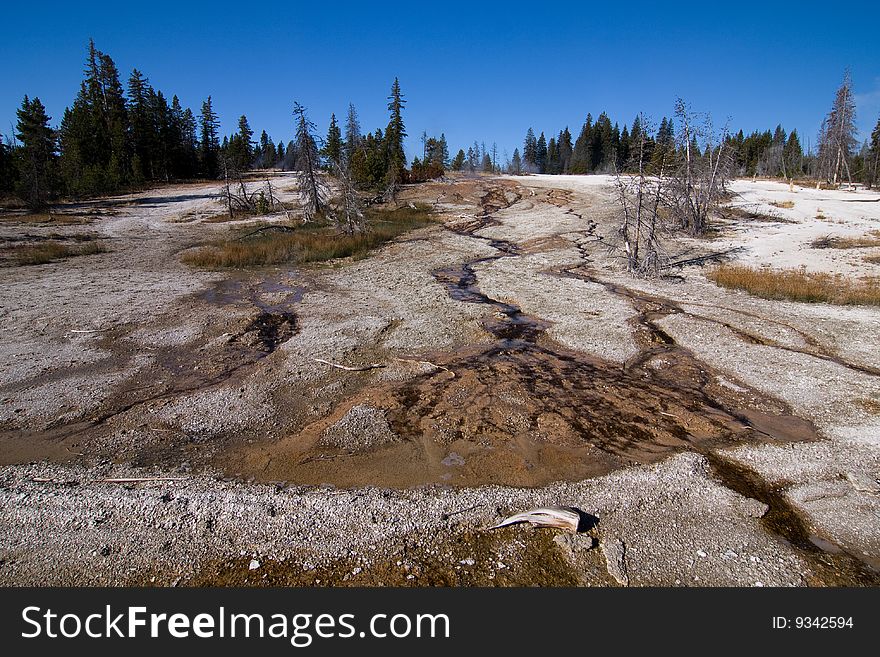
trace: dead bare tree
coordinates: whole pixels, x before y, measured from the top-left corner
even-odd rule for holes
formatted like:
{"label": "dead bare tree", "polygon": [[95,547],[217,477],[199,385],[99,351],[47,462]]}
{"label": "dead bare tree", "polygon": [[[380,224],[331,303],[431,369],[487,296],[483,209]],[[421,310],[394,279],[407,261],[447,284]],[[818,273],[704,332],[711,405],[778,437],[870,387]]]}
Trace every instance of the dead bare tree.
{"label": "dead bare tree", "polygon": [[353,234],[367,231],[367,226],[360,197],[357,192],[347,161],[341,163],[333,162],[333,165],[340,191],[338,207],[334,215],[338,227],[347,234]]}
{"label": "dead bare tree", "polygon": [[[265,185],[250,191],[231,158],[225,156],[222,161],[224,176],[224,190],[223,195],[230,220],[235,220],[236,213],[246,215],[265,215],[275,212],[277,208],[281,207],[289,219],[289,211],[275,194],[268,176]],[[232,183],[236,178],[238,191],[233,191],[236,186]]]}
{"label": "dead bare tree", "polygon": [[639,119],[642,127],[631,164],[633,168],[637,167],[637,173],[627,175],[616,172],[618,199],[621,206],[623,215],[622,223],[618,231],[627,257],[627,268],[632,274],[642,276],[655,276],[659,273],[661,265],[660,247],[658,238],[660,226],[659,210],[664,188],[664,176],[666,164],[666,154],[662,154],[656,175],[652,175],[648,170],[647,136],[652,129],[647,118],[640,114]]}
{"label": "dead bare tree", "polygon": [[328,187],[318,170],[319,166],[319,151],[316,139],[314,135],[316,128],[315,124],[308,120],[305,107],[295,101],[294,108],[294,115],[296,119],[296,137],[298,181],[301,208],[304,222],[311,222],[320,214],[325,213],[327,209]]}
{"label": "dead bare tree", "polygon": [[[703,235],[708,230],[710,216],[718,207],[733,165],[732,153],[728,143],[726,125],[718,139],[708,114],[701,117],[694,113],[680,97],[676,100],[675,113],[681,126],[678,136],[677,165],[671,173],[665,200],[672,216],[679,226],[695,236]],[[699,152],[703,143],[704,153]]]}
{"label": "dead bare tree", "polygon": [[849,162],[856,146],[855,105],[850,74],[847,69],[841,86],[837,90],[831,110],[823,121],[819,136],[819,158],[821,163],[820,172],[824,170],[826,180],[834,185],[838,185],[838,180],[842,180],[844,171],[851,187],[852,179],[849,167]]}

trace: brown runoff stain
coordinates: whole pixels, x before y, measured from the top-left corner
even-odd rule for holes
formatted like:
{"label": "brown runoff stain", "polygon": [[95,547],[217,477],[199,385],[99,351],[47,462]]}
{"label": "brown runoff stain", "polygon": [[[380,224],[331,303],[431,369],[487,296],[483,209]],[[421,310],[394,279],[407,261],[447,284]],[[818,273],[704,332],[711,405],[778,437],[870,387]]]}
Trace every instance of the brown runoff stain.
{"label": "brown runoff stain", "polygon": [[[443,368],[401,383],[387,383],[365,388],[326,417],[274,443],[257,443],[223,452],[215,464],[229,472],[247,473],[263,480],[346,486],[374,485],[401,488],[430,484],[539,486],[558,480],[580,480],[634,464],[653,463],[672,453],[754,441],[795,441],[819,439],[811,423],[792,416],[781,403],[750,390],[753,403],[719,385],[713,371],[656,326],[656,319],[680,310],[660,298],[628,295],[638,311],[633,327],[641,347],[639,355],[622,366],[559,347],[544,335],[549,323],[523,313],[517,306],[492,299],[480,291],[474,264],[518,254],[516,244],[475,235],[476,231],[493,221],[490,215],[520,198],[509,190],[490,190],[482,199],[483,215],[457,231],[489,242],[499,253],[434,273],[437,280],[456,301],[486,305],[483,327],[497,339],[491,346],[423,356]],[[382,409],[395,437],[369,447],[355,445],[329,446],[321,438],[357,404]],[[584,277],[582,272],[558,272],[562,275]]]}

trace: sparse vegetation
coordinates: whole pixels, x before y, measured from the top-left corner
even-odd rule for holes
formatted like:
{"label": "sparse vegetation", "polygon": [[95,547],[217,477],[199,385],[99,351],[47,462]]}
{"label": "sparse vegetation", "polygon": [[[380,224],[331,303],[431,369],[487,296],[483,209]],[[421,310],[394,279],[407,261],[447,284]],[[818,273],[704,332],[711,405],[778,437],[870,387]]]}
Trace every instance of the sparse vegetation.
{"label": "sparse vegetation", "polygon": [[17,246],[8,251],[12,256],[13,261],[19,265],[28,265],[45,264],[57,260],[77,256],[90,255],[107,252],[107,248],[100,243],[92,242],[74,245],[66,245],[52,240],[38,244]]}
{"label": "sparse vegetation", "polygon": [[67,225],[78,225],[91,223],[91,219],[87,217],[64,214],[54,214],[43,212],[35,213],[6,213],[0,214],[0,222],[9,223],[44,224]]}
{"label": "sparse vegetation", "polygon": [[742,290],[765,299],[798,301],[803,302],[823,302],[841,305],[880,305],[880,277],[869,277],[856,281],[842,276],[825,273],[808,272],[804,269],[787,269],[777,270],[766,267],[759,268],[740,265],[722,265],[708,274],[709,279],[725,288]]}
{"label": "sparse vegetation", "polygon": [[823,249],[828,248],[841,249],[864,248],[880,247],[880,230],[874,230],[863,236],[853,238],[834,236],[824,236],[814,240],[811,244],[811,248]]}
{"label": "sparse vegetation", "polygon": [[754,221],[778,223],[797,223],[797,222],[775,214],[769,214],[759,211],[756,206],[752,206],[748,207],[728,205],[720,208],[719,213],[722,218],[727,220],[736,219],[741,219],[749,221]]}
{"label": "sparse vegetation", "polygon": [[369,231],[352,234],[339,234],[338,230],[328,225],[316,223],[305,225],[274,224],[240,231],[236,237],[195,249],[183,255],[182,260],[189,265],[206,268],[243,268],[285,263],[305,264],[347,257],[362,258],[371,250],[406,232],[430,224],[432,220],[430,206],[421,204],[393,209],[373,209],[366,212]]}
{"label": "sparse vegetation", "polygon": [[794,207],[794,201],[787,200],[785,201],[777,201],[771,202],[771,205],[778,208],[785,209],[790,209]]}

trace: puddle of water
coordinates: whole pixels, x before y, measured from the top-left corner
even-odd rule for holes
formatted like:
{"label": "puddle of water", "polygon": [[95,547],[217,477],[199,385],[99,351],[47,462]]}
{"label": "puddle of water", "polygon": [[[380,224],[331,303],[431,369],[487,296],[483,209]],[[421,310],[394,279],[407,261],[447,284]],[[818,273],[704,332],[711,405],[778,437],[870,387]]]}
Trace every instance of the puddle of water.
{"label": "puddle of water", "polygon": [[[200,297],[209,303],[217,305],[234,305],[253,306],[265,313],[282,313],[290,312],[293,305],[301,302],[306,290],[305,286],[273,279],[264,280],[255,284],[250,284],[244,280],[232,278],[220,281],[203,293]],[[286,272],[289,279],[293,278],[295,272]],[[273,298],[278,300],[267,301],[267,298]]]}

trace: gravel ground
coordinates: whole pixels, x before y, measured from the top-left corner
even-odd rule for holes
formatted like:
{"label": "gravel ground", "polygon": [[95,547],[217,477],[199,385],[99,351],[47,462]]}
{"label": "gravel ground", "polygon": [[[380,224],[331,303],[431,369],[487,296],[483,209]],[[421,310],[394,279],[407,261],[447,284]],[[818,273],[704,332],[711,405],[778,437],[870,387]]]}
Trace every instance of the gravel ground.
{"label": "gravel ground", "polygon": [[[568,504],[599,518],[593,532],[600,545],[624,546],[622,559],[629,585],[802,585],[810,575],[809,565],[783,542],[765,533],[759,519],[767,507],[726,489],[709,475],[704,458],[684,453],[653,467],[631,469],[598,479],[531,490],[490,487],[463,490],[431,489],[404,491],[281,488],[191,476],[178,481],[126,484],[99,483],[94,480],[110,476],[145,475],[107,466],[93,470],[45,465],[5,467],[0,478],[2,564],[0,580],[4,584],[115,584],[146,581],[161,585],[191,581],[214,562],[231,559],[246,574],[252,558],[263,564],[280,564],[297,574],[319,568],[328,583],[341,583],[349,570],[334,570],[333,563],[359,564],[359,582],[374,584],[399,562],[399,554],[434,555],[408,559],[398,570],[429,572],[439,562],[451,571],[462,562],[481,562],[482,571],[468,576],[489,583],[503,571],[525,572],[559,556],[516,547],[539,534],[556,536],[561,530],[535,529],[521,526],[490,532],[486,529],[510,511],[547,504]],[[507,560],[489,560],[477,552],[458,558],[480,546],[471,534],[492,536],[494,554],[507,554]],[[566,564],[574,577],[584,577],[574,562]],[[608,572],[597,575],[592,583],[606,583]],[[255,572],[252,581],[259,584],[261,573]],[[590,559],[604,561],[596,550]]]}
{"label": "gravel ground", "polygon": [[[204,221],[222,210],[216,185],[187,185],[95,202],[92,223],[63,229],[98,233],[111,251],[46,265],[0,268],[0,436],[5,442],[0,478],[0,582],[7,584],[220,584],[779,585],[877,583],[880,457],[880,377],[880,314],[876,309],[770,302],[714,287],[699,268],[685,268],[682,281],[637,281],[625,275],[614,252],[613,187],[607,177],[533,176],[434,183],[404,191],[404,198],[432,201],[447,223],[416,231],[362,260],[299,271],[277,268],[241,274],[195,271],[179,263],[178,253],[225,232],[227,226]],[[305,427],[320,426],[324,446],[369,451],[400,442],[382,407],[350,401],[377,386],[396,386],[439,373],[436,364],[491,346],[495,340],[483,327],[487,306],[453,300],[433,272],[499,255],[489,239],[515,242],[520,254],[475,263],[480,291],[550,324],[541,340],[620,365],[639,352],[632,300],[600,284],[560,275],[560,268],[587,267],[598,280],[667,299],[682,310],[655,323],[715,373],[717,383],[746,397],[768,395],[815,424],[822,441],[787,445],[757,444],[672,456],[652,466],[634,466],[592,479],[528,488],[438,486],[405,490],[247,483],[259,473],[241,450],[286,441],[294,444]],[[679,248],[743,245],[746,263],[785,250],[784,263],[809,256],[809,266],[855,272],[851,254],[814,254],[805,247],[819,229],[782,223],[740,222],[710,244],[681,240]],[[485,531],[504,515],[547,504],[571,505],[599,519],[581,538],[525,527]],[[295,314],[295,334],[269,353],[261,352],[252,323],[269,309]],[[876,202],[856,210],[833,198],[840,234],[860,234],[880,222]],[[467,235],[487,188],[504,184],[511,206],[493,213],[491,223]],[[741,182],[738,191],[754,203],[784,198],[788,186]],[[815,549],[781,533],[775,519],[783,513],[803,523]],[[752,493],[737,493],[736,472],[716,470],[719,462],[746,468]],[[386,365],[354,374],[316,362],[316,357],[349,366]],[[143,483],[105,483],[97,480],[122,476],[175,478]],[[812,222],[813,207],[795,208],[789,221]]]}

